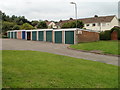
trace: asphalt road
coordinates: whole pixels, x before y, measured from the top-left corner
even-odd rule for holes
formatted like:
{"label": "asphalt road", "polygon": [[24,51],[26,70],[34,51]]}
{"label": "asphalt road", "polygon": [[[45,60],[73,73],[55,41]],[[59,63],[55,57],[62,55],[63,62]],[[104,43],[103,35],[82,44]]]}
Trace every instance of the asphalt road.
{"label": "asphalt road", "polygon": [[[70,45],[62,44],[55,44],[47,42],[35,41],[18,40],[16,40],[18,39],[2,39],[2,45],[1,47],[3,48],[0,48],[2,50],[26,50],[39,51],[52,53],[61,55],[73,57],[78,58],[85,59],[89,60],[96,61],[109,64],[118,65],[118,57],[114,56],[102,55],[91,53],[84,52],[73,50],[66,48]],[[0,40],[1,42],[1,38]]]}

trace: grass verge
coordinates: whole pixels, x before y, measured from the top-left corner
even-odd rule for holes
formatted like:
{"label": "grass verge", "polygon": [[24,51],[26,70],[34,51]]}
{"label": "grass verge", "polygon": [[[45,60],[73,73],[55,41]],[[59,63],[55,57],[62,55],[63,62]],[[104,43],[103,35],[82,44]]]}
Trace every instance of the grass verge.
{"label": "grass verge", "polygon": [[118,86],[118,67],[113,65],[104,64],[104,63],[97,62],[86,60],[69,57],[65,56],[47,53],[34,51],[15,51],[3,50],[3,74],[3,87],[6,88],[117,88]]}
{"label": "grass verge", "polygon": [[91,51],[95,51],[96,50],[101,53],[106,54],[120,55],[120,52],[118,52],[118,44],[120,44],[118,41],[99,41],[97,42],[83,43],[78,44],[74,45],[71,45],[70,48],[71,48],[79,50]]}

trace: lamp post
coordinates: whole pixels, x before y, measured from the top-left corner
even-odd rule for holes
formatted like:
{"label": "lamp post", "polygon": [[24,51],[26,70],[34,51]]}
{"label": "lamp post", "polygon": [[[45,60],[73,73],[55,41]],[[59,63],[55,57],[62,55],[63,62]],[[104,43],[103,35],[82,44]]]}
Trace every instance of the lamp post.
{"label": "lamp post", "polygon": [[74,2],[70,2],[70,4],[74,4],[75,6],[75,11],[76,23],[76,29],[77,27],[77,4]]}

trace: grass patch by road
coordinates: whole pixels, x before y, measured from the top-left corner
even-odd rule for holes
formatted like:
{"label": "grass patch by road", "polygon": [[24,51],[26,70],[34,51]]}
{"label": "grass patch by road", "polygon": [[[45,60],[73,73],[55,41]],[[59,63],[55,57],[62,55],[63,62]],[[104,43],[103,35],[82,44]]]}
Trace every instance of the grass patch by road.
{"label": "grass patch by road", "polygon": [[70,48],[81,50],[92,51],[93,50],[97,50],[101,51],[101,53],[107,54],[120,55],[120,52],[118,52],[118,41],[100,41],[96,42],[92,42],[86,43],[82,43],[74,45],[71,45]]}
{"label": "grass patch by road", "polygon": [[6,88],[117,88],[118,86],[118,67],[113,65],[105,64],[103,63],[86,60],[74,58],[66,56],[59,55],[42,52],[32,51],[14,51],[4,50],[3,53],[3,77],[3,87]]}

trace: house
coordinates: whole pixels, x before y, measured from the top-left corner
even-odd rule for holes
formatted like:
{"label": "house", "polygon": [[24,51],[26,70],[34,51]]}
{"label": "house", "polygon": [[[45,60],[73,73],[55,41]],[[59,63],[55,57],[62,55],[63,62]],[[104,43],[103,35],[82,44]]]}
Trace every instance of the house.
{"label": "house", "polygon": [[46,21],[48,20],[45,21],[48,27],[48,29],[57,28],[56,23],[52,21]]}
{"label": "house", "polygon": [[[108,16],[99,16],[95,15],[94,17],[89,18],[77,19],[83,22],[84,24],[84,28],[87,29],[98,31],[103,31],[110,30],[115,26],[119,26],[120,25],[120,21],[119,23],[118,19],[116,15]],[[70,20],[60,20],[58,24],[59,26],[60,29],[61,27],[64,23],[66,23],[71,21],[75,21],[75,19],[71,19],[70,17]]]}

